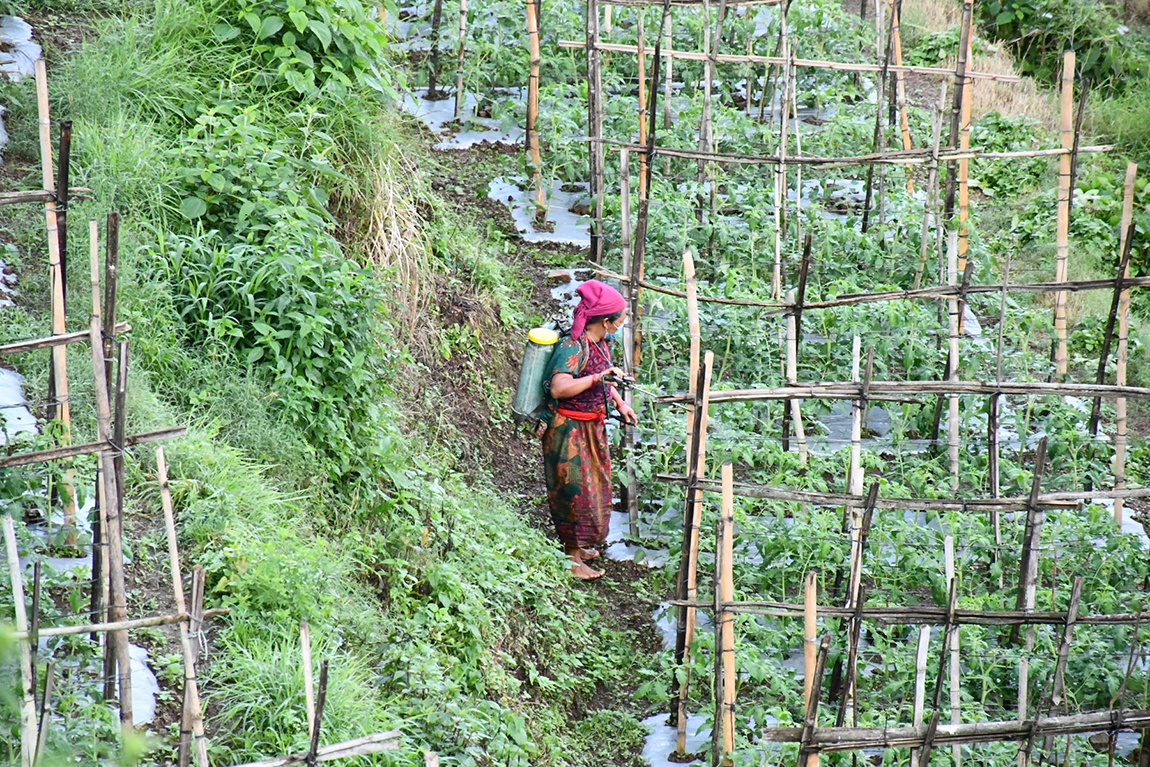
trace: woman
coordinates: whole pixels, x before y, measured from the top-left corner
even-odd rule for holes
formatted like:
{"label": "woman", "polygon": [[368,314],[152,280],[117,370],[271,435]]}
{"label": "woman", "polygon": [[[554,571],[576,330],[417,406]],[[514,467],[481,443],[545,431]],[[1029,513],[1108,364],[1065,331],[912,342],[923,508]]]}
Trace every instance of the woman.
{"label": "woman", "polygon": [[553,355],[549,380],[551,397],[556,401],[550,423],[542,437],[548,500],[557,533],[571,562],[571,571],[574,577],[587,580],[600,577],[603,572],[590,568],[585,562],[600,556],[597,547],[606,543],[612,506],[611,466],[604,420],[609,406],[614,405],[626,423],[636,424],[636,414],[623,400],[613,383],[603,380],[607,373],[622,378],[623,372],[612,365],[606,337],[615,333],[623,324],[626,312],[624,299],[620,293],[602,282],[590,279],[576,290],[582,300],[576,307],[570,336],[563,341]]}

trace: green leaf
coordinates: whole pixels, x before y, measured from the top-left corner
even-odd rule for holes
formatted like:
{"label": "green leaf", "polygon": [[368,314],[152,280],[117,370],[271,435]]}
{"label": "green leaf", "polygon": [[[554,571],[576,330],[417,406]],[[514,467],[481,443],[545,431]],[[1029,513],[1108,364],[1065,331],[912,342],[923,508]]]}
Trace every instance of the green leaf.
{"label": "green leaf", "polygon": [[189,219],[195,219],[204,215],[207,210],[207,203],[200,198],[195,196],[186,198],[181,202],[180,207],[181,213]]}
{"label": "green leaf", "polygon": [[1011,23],[1014,19],[1014,15],[1013,11],[1004,11],[997,15],[995,23],[999,26]]}
{"label": "green leaf", "polygon": [[264,355],[265,350],[261,347],[258,347],[250,350],[247,355],[247,363],[251,364],[261,359]]}
{"label": "green leaf", "polygon": [[274,331],[272,327],[266,323],[257,321],[252,324],[253,328],[263,335],[272,335]]}
{"label": "green leaf", "polygon": [[289,18],[299,32],[302,33],[308,28],[309,20],[308,16],[304,13],[297,11],[290,11],[288,14]]}
{"label": "green leaf", "polygon": [[258,33],[259,37],[265,39],[270,37],[280,31],[284,25],[283,21],[279,16],[272,15],[263,19]]}
{"label": "green leaf", "polygon": [[329,26],[321,21],[312,19],[309,23],[308,27],[313,31],[320,40],[325,50],[329,47],[332,41],[332,35]]}
{"label": "green leaf", "polygon": [[241,30],[233,25],[221,21],[213,27],[212,33],[216,40],[220,42],[225,42],[233,39],[239,35]]}
{"label": "green leaf", "polygon": [[249,12],[244,15],[244,19],[249,25],[254,33],[258,34],[261,24],[261,20],[257,13]]}

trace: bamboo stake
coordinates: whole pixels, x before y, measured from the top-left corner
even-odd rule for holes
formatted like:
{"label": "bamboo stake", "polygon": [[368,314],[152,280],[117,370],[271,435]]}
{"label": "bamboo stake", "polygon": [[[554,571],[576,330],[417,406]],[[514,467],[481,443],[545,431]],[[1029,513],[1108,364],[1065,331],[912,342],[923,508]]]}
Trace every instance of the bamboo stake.
{"label": "bamboo stake", "polygon": [[[922,720],[924,712],[925,696],[925,681],[927,658],[931,629],[930,625],[922,625],[919,630],[916,656],[913,710],[911,723],[913,727],[918,727]],[[911,749],[909,764],[914,765],[918,763],[918,749]]]}
{"label": "bamboo stake", "polygon": [[[852,408],[851,445],[847,487],[850,494],[858,496],[862,494],[863,478],[861,467],[861,428],[864,408],[866,404],[861,396],[853,400]],[[860,383],[861,341],[861,336],[855,335],[852,342],[852,358],[851,379],[852,383]]]}
{"label": "bamboo stake", "polygon": [[927,187],[923,209],[923,216],[920,237],[920,254],[914,284],[916,290],[920,288],[927,258],[929,226],[933,220],[937,229],[941,229],[939,214],[939,159],[941,140],[942,115],[945,107],[946,85],[944,81],[940,86],[939,100],[931,115],[932,135],[932,146],[929,166]]}
{"label": "bamboo stake", "polygon": [[[610,4],[605,4],[604,11],[603,31],[608,38],[612,35],[613,10],[613,6]],[[643,12],[640,12],[640,19]]]}
{"label": "bamboo stake", "polygon": [[[1026,530],[1024,535],[1023,548],[1022,576],[1019,589],[1018,607],[1030,611],[1035,607],[1040,536],[1044,513],[1037,505],[1033,505],[1028,509]],[[1018,720],[1025,721],[1028,713],[1029,657],[1034,648],[1035,636],[1034,626],[1028,626],[1025,633],[1024,651],[1019,660],[1018,677]],[[1031,499],[1037,497],[1045,464],[1046,452],[1046,440],[1044,436],[1039,445],[1031,491]],[[1020,750],[1017,761],[1019,767],[1025,767],[1029,754],[1024,750]]]}
{"label": "bamboo stake", "polygon": [[309,625],[307,621],[300,621],[300,631],[302,662],[302,669],[304,682],[305,702],[305,711],[307,722],[309,739],[313,734],[315,727],[315,707],[314,692],[313,669]]}
{"label": "bamboo stake", "polygon": [[[795,385],[797,381],[797,331],[795,314],[792,312],[787,315],[786,330],[786,379],[788,385]],[[802,421],[800,399],[785,400],[789,409],[798,448],[799,461],[801,466],[806,466],[808,462],[808,452],[804,426]],[[794,290],[789,290],[787,294],[787,302],[794,307],[795,295]]]}
{"label": "bamboo stake", "polygon": [[[679,576],[681,596],[690,601],[695,600],[699,530],[702,508],[702,491],[696,487],[689,487],[685,512],[686,522],[684,529],[684,553]],[[685,754],[687,712],[686,707],[689,688],[689,658],[695,620],[694,608],[679,609],[679,621],[677,629],[676,654],[677,665],[681,668],[683,675],[678,692],[676,753]],[[705,354],[702,368],[699,373],[700,384],[696,393],[698,408],[694,424],[694,437],[691,442],[694,465],[690,474],[696,478],[705,474],[705,460],[708,407],[714,354],[708,350]]]}
{"label": "bamboo stake", "polygon": [[[773,213],[774,235],[774,266],[772,278],[772,298],[777,301],[782,299],[782,258],[781,254],[783,230],[784,202],[787,184],[786,175],[787,132],[789,104],[788,99],[789,78],[784,74],[783,94],[780,103],[780,134],[778,154],[780,161],[774,167],[774,204]],[[788,42],[786,36],[786,29],[784,20],[782,48],[784,61],[788,59]],[[789,64],[783,64],[784,71]]]}
{"label": "bamboo stake", "polygon": [[[861,578],[862,518],[853,504],[845,504],[843,508],[843,527],[850,535],[850,572],[846,607],[851,608],[858,606],[858,596]],[[847,492],[853,496],[861,495],[863,482],[861,466],[861,428],[865,404],[860,391],[860,397],[852,401],[851,445],[847,481]],[[848,677],[839,717],[844,721],[854,710],[854,691],[852,687],[853,677]],[[851,377],[854,382],[860,382],[861,336],[853,337]],[[838,673],[832,676],[832,696],[837,686]],[[839,671],[840,665],[836,663],[835,671]]]}
{"label": "bamboo stake", "polygon": [[[673,122],[672,103],[673,95],[673,56],[665,56],[663,119],[663,130],[670,130]],[[667,51],[671,50],[672,42],[672,29],[671,18],[668,16],[664,24],[664,31],[662,43],[662,49]],[[671,172],[671,161],[669,157],[665,159],[664,173],[669,176]]]}
{"label": "bamboo stake", "polygon": [[[600,54],[598,0],[587,0],[585,23],[586,27],[586,63],[588,83],[588,135],[593,139],[602,139],[603,118],[601,98],[602,86],[600,66]],[[602,263],[603,181],[603,144],[593,143],[589,152],[589,177],[594,220],[591,235],[591,258],[596,263]]]}
{"label": "bamboo stake", "polygon": [[[644,45],[643,14],[639,13],[637,21],[638,109],[638,133],[639,143],[645,145],[648,139],[647,130],[646,67],[645,69],[646,54]],[[640,155],[639,188],[639,195],[641,199],[647,197],[647,157],[645,153]]]}
{"label": "bamboo stake", "polygon": [[821,639],[816,661],[811,693],[808,697],[803,725],[800,737],[800,749],[797,764],[807,767],[817,767],[818,761],[818,751],[812,752],[810,747],[815,738],[818,719],[817,715],[821,694],[822,684],[831,637],[828,633]]}
{"label": "bamboo stake", "polygon": [[[734,711],[736,688],[736,673],[734,651],[734,614],[719,610],[715,623],[721,627],[719,632],[722,664],[722,686],[721,711],[722,733],[722,760],[724,765],[732,764],[731,754],[734,750]],[[721,474],[724,488],[722,499],[722,513],[719,525],[722,532],[720,552],[717,563],[721,562],[721,567],[717,566],[720,597],[721,602],[733,601],[733,538],[734,534],[733,517],[733,468],[731,463],[724,463]]]}
{"label": "bamboo stake", "polygon": [[[367,755],[399,749],[401,733],[398,729],[389,732],[379,733],[348,741],[317,748],[314,755],[314,762],[318,763],[343,758]],[[240,767],[292,767],[308,763],[309,754],[304,752],[236,766]],[[426,759],[425,764],[432,767],[433,759]],[[438,756],[433,762],[438,765]]]}
{"label": "bamboo stake", "polygon": [[[186,699],[190,705],[191,722],[197,767],[208,767],[205,732],[195,667],[196,655],[192,648],[189,620],[183,620],[179,626],[184,666],[184,680]],[[157,477],[160,486],[161,502],[164,515],[174,599],[178,613],[187,614],[187,609],[180,570],[179,555],[176,536],[175,519],[163,447],[156,447]],[[92,261],[93,276],[97,274],[95,260]]]}
{"label": "bamboo stake", "polygon": [[[799,67],[837,71],[878,73],[882,70],[881,64],[865,63],[849,63],[808,59],[795,59],[794,64]],[[761,64],[779,66],[787,62],[779,55],[770,56],[715,53],[714,57],[717,62],[735,64]],[[933,67],[891,65],[888,71],[906,74],[917,74],[950,79],[955,77],[955,70]],[[694,51],[673,50],[668,47],[659,54],[668,59],[704,61],[708,58],[705,53]],[[1016,75],[970,72],[965,75],[975,80],[984,80],[1008,83],[1022,82],[1022,78]],[[599,49],[606,52],[636,53],[636,46],[612,43],[599,43]],[[583,49],[587,45],[581,41],[560,40],[557,47],[569,49]],[[728,5],[739,4],[728,0]]]}
{"label": "bamboo stake", "polygon": [[[893,47],[895,88],[903,150],[907,151],[912,149],[912,143],[908,120],[907,102],[904,75],[900,70],[903,64],[900,29],[900,16],[899,9],[895,7],[895,0],[890,0],[890,11],[892,15],[892,33]],[[908,194],[913,194],[914,190],[913,179],[908,168],[906,182],[906,187]]]}
{"label": "bamboo stake", "polygon": [[[965,270],[967,258],[969,230],[968,222],[969,216],[969,159],[962,158],[958,162],[958,227],[957,260],[959,273]],[[973,80],[969,77],[964,75],[961,90],[960,122],[959,131],[959,150],[967,150],[970,146],[970,130]],[[972,45],[973,31],[969,31],[965,37],[966,50],[964,56],[967,62],[972,61]],[[963,328],[963,318],[959,317],[959,330]]]}
{"label": "bamboo stake", "polygon": [[[1069,207],[1073,191],[1070,187],[1071,158],[1069,153],[1073,144],[1073,95],[1075,54],[1072,49],[1064,53],[1061,80],[1060,107],[1060,131],[1061,147],[1068,152],[1059,156],[1059,177],[1057,205],[1055,282],[1063,282],[1068,279],[1069,225]],[[1055,296],[1055,328],[1057,336],[1055,358],[1056,375],[1062,381],[1067,373],[1067,341],[1066,312],[1067,296],[1065,292],[1057,292]]]}
{"label": "bamboo stake", "polygon": [[439,99],[439,94],[437,88],[440,51],[440,34],[442,18],[442,10],[443,0],[434,0],[432,17],[431,22],[429,64],[428,71],[428,84],[427,97],[431,100]]}
{"label": "bamboo stake", "polygon": [[[968,66],[967,53],[972,32],[973,0],[964,0],[960,29],[960,37],[954,77],[950,126],[948,140],[948,145],[952,150],[958,147],[966,73]],[[952,160],[948,164],[944,208],[944,219],[949,222],[953,214],[957,173],[955,164]]]}
{"label": "bamboo stake", "polygon": [[[1113,468],[1115,490],[1121,490],[1125,484],[1125,463],[1127,436],[1127,405],[1125,396],[1116,399],[1116,428],[1114,442],[1115,450]],[[1126,386],[1127,373],[1130,290],[1125,287],[1120,296],[1118,319],[1117,363],[1116,385]],[[1133,212],[1134,183],[1138,166],[1132,162],[1127,163],[1119,237],[1119,252],[1126,252],[1126,238],[1128,234]],[[1124,503],[1119,497],[1114,504],[1115,523],[1120,526],[1122,522]],[[1129,278],[1129,267],[1123,277]]]}
{"label": "bamboo stake", "polygon": [[[66,334],[64,290],[56,206],[55,200],[44,203],[48,240],[49,262],[49,284],[52,313],[52,335]],[[53,176],[53,169],[46,65],[43,59],[37,59],[34,65],[39,126],[39,139],[43,188],[48,191],[54,191],[56,182]],[[49,399],[53,402],[54,414],[62,424],[61,441],[65,446],[71,444],[71,426],[66,357],[64,346],[53,346],[51,354],[52,361]],[[76,508],[72,468],[68,467],[65,472],[62,497],[65,526],[74,529],[76,524]]]}
{"label": "bamboo stake", "polygon": [[[26,635],[19,640],[21,672],[21,767],[32,767],[38,736],[36,717],[35,696],[32,679],[32,656],[30,643]],[[24,597],[22,574],[13,519],[10,513],[4,512],[2,520],[10,580],[15,608],[15,624],[18,632],[28,632],[28,622]]]}
{"label": "bamboo stake", "polygon": [[817,654],[817,574],[815,570],[809,570],[806,575],[804,581],[804,710],[809,707]]}
{"label": "bamboo stake", "polygon": [[[1000,393],[990,395],[988,407],[988,469],[991,498],[998,498],[1000,493],[999,442],[998,438]],[[1003,277],[996,349],[996,383],[1001,383],[1003,379],[1002,366],[1004,333],[1006,314],[1006,303],[1012,254],[1008,250],[1003,267]],[[991,511],[991,522],[994,534],[995,546],[992,556],[993,563],[998,564],[1000,560],[1001,532],[1000,521],[997,511]],[[1004,587],[1003,572],[999,571],[999,589]]]}
{"label": "bamboo stake", "polygon": [[[1128,232],[1124,239],[1124,249],[1121,253],[1115,284],[1115,288],[1107,318],[1095,380],[1096,384],[1103,384],[1105,380],[1105,374],[1120,306],[1123,289],[1123,279],[1129,269],[1129,263],[1133,238],[1133,232]],[[1088,429],[1091,436],[1097,436],[1101,414],[1101,397],[1095,397],[1092,403]]]}
{"label": "bamboo stake", "polygon": [[[110,585],[110,617],[113,623],[126,621],[126,594],[123,564],[122,535],[122,517],[115,459],[110,452],[101,451],[99,457],[107,508],[107,527]],[[89,343],[91,354],[96,406],[97,436],[101,442],[111,442],[111,410],[105,370],[99,311],[100,299],[98,263],[95,258],[90,258],[91,303],[92,309],[89,325]],[[126,735],[133,731],[130,661],[127,632],[123,630],[111,632],[109,644],[115,658],[118,673],[121,727]]]}
{"label": "bamboo stake", "polygon": [[[620,153],[620,204],[622,269],[632,277],[623,284],[625,301],[628,307],[629,318],[623,328],[624,370],[634,376],[639,366],[639,338],[638,329],[640,280],[632,262],[630,212],[629,152],[625,150]],[[635,428],[627,423],[624,433],[627,478],[626,482],[627,494],[626,499],[630,534],[633,539],[638,539],[638,485],[633,458],[635,443]],[[633,390],[629,388],[622,393],[626,404],[633,406]]]}
{"label": "bamboo stake", "polygon": [[463,82],[463,73],[467,20],[467,0],[460,0],[458,31],[458,42],[456,60],[454,119],[460,120],[464,101]]}
{"label": "bamboo stake", "polygon": [[[959,488],[959,396],[952,393],[949,397],[948,426],[948,453],[952,492],[957,492]],[[955,297],[947,301],[948,309],[949,344],[947,369],[949,382],[958,382],[960,317],[959,301]],[[957,246],[958,232],[950,231],[948,238],[948,284],[957,285]]]}
{"label": "bamboo stake", "polygon": [[[797,92],[798,88],[797,77],[797,68],[793,65],[794,53],[792,49],[791,83],[792,112],[794,116],[794,134],[796,146],[796,156],[801,157],[802,153],[801,144],[801,133],[800,129],[801,121],[798,115]],[[801,216],[803,191],[802,176],[802,164],[796,164],[796,200],[795,213],[796,231],[795,236],[797,241],[801,241],[803,237]]]}
{"label": "bamboo stake", "polygon": [[53,696],[55,677],[55,662],[51,659],[46,662],[44,692],[41,705],[38,729],[38,738],[34,760],[35,766],[42,764],[46,749],[47,734],[50,728],[53,705]]}
{"label": "bamboo stake", "polygon": [[41,560],[37,559],[34,564],[33,575],[33,589],[29,635],[29,639],[31,655],[32,687],[34,693],[38,689],[37,676],[39,633],[39,623],[41,592]]}
{"label": "bamboo stake", "polygon": [[[702,112],[698,134],[698,152],[708,153],[713,151],[710,126],[712,91],[715,69],[715,62],[711,30],[710,0],[703,0],[703,50],[705,55]],[[702,185],[705,178],[706,163],[701,159],[697,162],[696,175],[696,183]],[[699,196],[696,218],[702,224],[703,214],[703,202]]]}
{"label": "bamboo stake", "polygon": [[542,164],[537,123],[539,96],[540,48],[537,12],[537,0],[526,0],[526,14],[529,50],[529,70],[526,137],[529,163],[532,169],[535,187],[536,221],[542,220],[546,215],[546,197],[543,185]]}
{"label": "bamboo stake", "polygon": [[[949,661],[948,682],[950,701],[951,724],[961,724],[960,650],[959,627],[957,621],[949,635]],[[944,562],[945,576],[948,583],[955,582],[955,569],[954,538],[948,534],[944,539]],[[961,747],[957,744],[952,744],[952,757],[956,767],[961,764]]]}

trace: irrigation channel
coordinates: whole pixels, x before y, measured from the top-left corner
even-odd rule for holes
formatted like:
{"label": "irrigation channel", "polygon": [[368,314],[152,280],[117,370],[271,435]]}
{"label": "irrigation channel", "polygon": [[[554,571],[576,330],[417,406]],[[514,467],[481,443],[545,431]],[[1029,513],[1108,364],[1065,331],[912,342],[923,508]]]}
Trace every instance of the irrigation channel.
{"label": "irrigation channel", "polygon": [[[1084,173],[1122,173],[1122,162],[1080,133],[1082,88],[1070,50],[1053,82],[1027,82],[982,53],[972,1],[954,5],[949,50],[923,57],[921,29],[899,29],[916,2],[863,3],[863,17],[831,0],[780,3],[695,0],[486,4],[480,13],[420,0],[388,20],[416,75],[404,108],[432,130],[439,151],[484,149],[505,159],[486,187],[508,209],[523,240],[586,246],[586,260],[552,271],[556,312],[564,311],[579,280],[593,275],[619,285],[631,307],[618,354],[652,396],[630,393],[642,424],[617,431],[621,492],[607,556],[645,561],[669,586],[668,599],[651,608],[675,670],[643,755],[653,765],[703,758],[714,763],[811,765],[860,755],[874,763],[1088,764],[1149,762],[1146,496],[1140,488],[1142,438],[1129,417],[1146,398],[1130,338],[1132,300],[1148,283],[1132,270],[1135,165],[1108,213],[1078,198]],[[1014,106],[1037,87],[1052,95],[1038,116]]]}

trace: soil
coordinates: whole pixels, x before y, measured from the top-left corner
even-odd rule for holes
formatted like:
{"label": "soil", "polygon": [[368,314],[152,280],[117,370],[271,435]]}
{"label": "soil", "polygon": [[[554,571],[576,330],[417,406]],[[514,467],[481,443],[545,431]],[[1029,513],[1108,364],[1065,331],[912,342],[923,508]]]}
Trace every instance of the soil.
{"label": "soil", "polygon": [[[538,442],[525,425],[517,425],[497,409],[508,407],[501,402],[495,410],[477,394],[468,376],[468,361],[454,356],[448,361],[431,354],[416,358],[428,370],[428,383],[440,391],[441,415],[463,436],[461,450],[468,450],[470,459],[490,470],[497,488],[515,502],[521,516],[536,529],[554,535],[547,501]],[[549,293],[553,283],[545,275],[557,265],[587,254],[585,249],[554,243],[528,243],[519,238],[511,214],[505,205],[486,196],[485,189],[497,156],[522,151],[520,147],[485,144],[471,149],[436,152],[441,165],[433,183],[434,190],[457,210],[478,221],[491,221],[508,236],[512,249],[502,256],[506,264],[531,282],[521,299],[533,313],[546,318],[560,309]],[[633,584],[648,577],[650,571],[635,562],[617,562],[601,557],[593,564],[605,574],[594,581],[574,584],[575,588],[592,590],[604,598],[602,617],[609,627],[626,636],[634,653],[653,654],[662,650],[662,640],[653,620],[653,605],[638,595]],[[442,283],[436,301],[442,326],[465,325],[478,330],[483,341],[484,374],[513,387],[517,377],[525,328],[503,328],[497,310],[480,305],[463,287]],[[600,709],[633,710],[635,686],[598,690],[591,699],[572,702],[573,716]]]}

